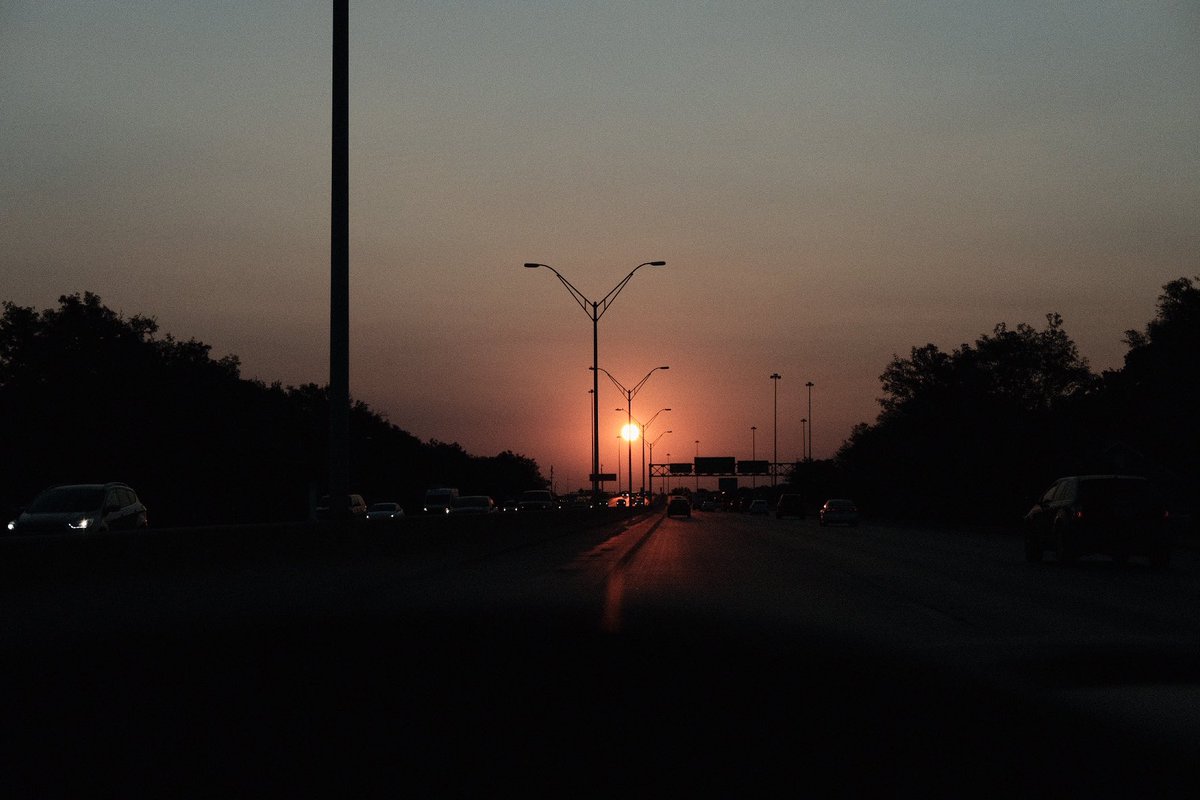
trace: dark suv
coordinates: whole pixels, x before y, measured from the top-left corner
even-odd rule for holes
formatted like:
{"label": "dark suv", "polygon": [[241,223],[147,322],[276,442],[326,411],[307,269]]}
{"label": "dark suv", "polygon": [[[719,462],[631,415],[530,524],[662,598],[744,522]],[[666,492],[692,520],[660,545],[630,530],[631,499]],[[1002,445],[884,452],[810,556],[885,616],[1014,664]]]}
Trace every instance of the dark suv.
{"label": "dark suv", "polygon": [[143,528],[148,526],[147,510],[131,487],[122,483],[59,485],[44,491],[14,520],[7,525],[12,533],[87,532]]}
{"label": "dark suv", "polygon": [[1027,561],[1041,561],[1046,549],[1054,550],[1059,562],[1070,562],[1083,555],[1102,553],[1122,561],[1133,555],[1148,556],[1155,566],[1167,566],[1171,546],[1166,507],[1152,483],[1144,477],[1124,475],[1085,475],[1060,478],[1042,496],[1025,516],[1025,548]]}

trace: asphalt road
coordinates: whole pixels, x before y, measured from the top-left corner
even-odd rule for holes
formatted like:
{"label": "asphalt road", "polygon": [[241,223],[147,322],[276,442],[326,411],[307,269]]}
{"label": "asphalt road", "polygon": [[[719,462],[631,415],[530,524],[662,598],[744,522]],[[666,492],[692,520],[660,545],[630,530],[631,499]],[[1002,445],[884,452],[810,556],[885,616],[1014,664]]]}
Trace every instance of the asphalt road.
{"label": "asphalt road", "polygon": [[629,525],[590,526],[521,536],[515,531],[394,529],[344,535],[328,528],[254,547],[182,532],[82,551],[71,541],[9,566],[2,596],[3,783],[28,795],[209,795],[421,793],[467,795],[513,792],[583,796],[625,794],[1063,796],[1196,795],[1200,749],[1200,558],[1182,548],[1166,571],[1095,557],[1070,566],[1024,563],[1020,540],[1011,533],[890,527],[819,528],[816,521],[697,512],[687,519],[649,515]]}

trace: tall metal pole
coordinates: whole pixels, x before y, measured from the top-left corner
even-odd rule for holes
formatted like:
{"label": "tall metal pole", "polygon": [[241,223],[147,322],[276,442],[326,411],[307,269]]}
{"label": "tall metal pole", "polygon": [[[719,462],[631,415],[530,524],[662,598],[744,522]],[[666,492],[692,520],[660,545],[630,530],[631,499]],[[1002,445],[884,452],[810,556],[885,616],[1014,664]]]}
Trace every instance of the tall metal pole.
{"label": "tall metal pole", "polygon": [[814,383],[810,381],[805,384],[808,390],[808,412],[807,445],[808,449],[807,458],[810,462],[812,458],[812,391]]}
{"label": "tall metal pole", "polygon": [[630,508],[632,508],[633,499],[632,484],[632,439],[630,438],[632,423],[631,409],[632,393],[627,394],[627,415],[626,438],[628,446],[628,485],[629,489],[628,496],[628,503]]}
{"label": "tall metal pole", "polygon": [[349,164],[349,101],[348,0],[336,0],[333,4],[331,162],[331,238],[329,402],[330,410],[329,467],[329,493],[334,503],[349,491]]}
{"label": "tall metal pole", "polygon": [[699,440],[695,440],[696,450],[696,460],[694,463],[693,471],[695,472],[695,478],[696,492],[698,493],[699,474],[698,467]]}
{"label": "tall metal pole", "polygon": [[598,321],[597,304],[594,300],[591,304],[593,327],[593,387],[592,391],[593,407],[592,419],[593,423],[592,437],[593,441],[592,479],[593,505],[599,505],[600,496],[599,471],[599,443],[598,420],[598,373],[595,368],[598,364]]}
{"label": "tall metal pole", "polygon": [[778,441],[777,398],[777,392],[778,382],[782,377],[777,373],[770,374],[774,387],[774,439],[773,460],[771,468],[772,486],[776,486],[776,473],[778,461],[777,445]]}
{"label": "tall metal pole", "polygon": [[666,261],[653,261],[640,264],[632,270],[606,295],[598,301],[588,299],[557,270],[546,264],[531,262],[524,263],[524,267],[534,269],[544,267],[552,271],[580,306],[591,317],[593,324],[593,426],[592,489],[594,502],[599,502],[600,490],[598,477],[599,463],[598,399],[598,377],[595,373],[598,368],[598,321],[624,287],[638,270],[646,266],[665,266]]}
{"label": "tall metal pole", "polygon": [[[752,436],[752,462],[756,460],[756,447],[755,442],[756,426],[751,426]],[[752,471],[752,488],[756,488],[756,476]]]}

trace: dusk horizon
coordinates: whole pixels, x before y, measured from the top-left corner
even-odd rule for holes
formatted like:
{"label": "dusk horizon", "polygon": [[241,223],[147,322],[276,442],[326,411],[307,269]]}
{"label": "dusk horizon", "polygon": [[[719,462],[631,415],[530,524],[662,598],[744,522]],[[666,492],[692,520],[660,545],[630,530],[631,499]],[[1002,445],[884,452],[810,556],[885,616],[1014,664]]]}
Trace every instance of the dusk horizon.
{"label": "dusk horizon", "polygon": [[[458,442],[471,454],[510,450],[532,458],[566,490],[587,486],[591,445],[591,323],[548,271],[522,269],[529,262],[549,264],[591,298],[600,298],[640,263],[661,259],[667,266],[637,273],[598,325],[598,364],[629,386],[657,365],[670,365],[634,399],[633,416],[654,421],[655,457],[737,456],[796,460],[810,412],[813,458],[831,459],[855,425],[877,418],[880,374],[892,359],[931,342],[947,352],[1004,324],[1041,326],[1055,312],[1095,372],[1121,368],[1125,330],[1144,328],[1164,283],[1193,274],[1200,227],[1200,76],[1196,12],[1183,6],[916,4],[871,8],[777,3],[595,7],[500,2],[465,11],[436,6],[353,3],[350,10],[350,393],[420,439]],[[1,294],[18,305],[49,309],[61,295],[92,290],[122,313],[153,315],[163,331],[208,342],[215,356],[238,355],[244,377],[295,385],[328,382],[330,20],[325,3],[226,7],[15,3],[0,11],[0,102],[5,106]],[[599,399],[602,463],[616,458],[623,397],[603,382]]]}

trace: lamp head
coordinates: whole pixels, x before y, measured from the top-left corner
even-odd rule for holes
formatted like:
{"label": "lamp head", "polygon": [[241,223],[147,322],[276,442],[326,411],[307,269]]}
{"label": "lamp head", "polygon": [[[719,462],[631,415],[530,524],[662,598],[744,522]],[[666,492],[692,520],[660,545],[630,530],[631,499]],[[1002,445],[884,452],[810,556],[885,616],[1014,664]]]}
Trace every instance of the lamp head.
{"label": "lamp head", "polygon": [[545,265],[538,263],[525,263],[524,266],[526,268],[538,268]]}
{"label": "lamp head", "polygon": [[653,261],[648,263],[648,265],[653,266],[665,266],[667,262],[663,261]]}

